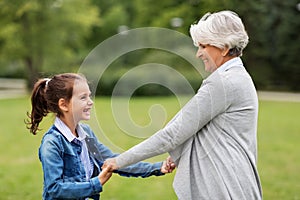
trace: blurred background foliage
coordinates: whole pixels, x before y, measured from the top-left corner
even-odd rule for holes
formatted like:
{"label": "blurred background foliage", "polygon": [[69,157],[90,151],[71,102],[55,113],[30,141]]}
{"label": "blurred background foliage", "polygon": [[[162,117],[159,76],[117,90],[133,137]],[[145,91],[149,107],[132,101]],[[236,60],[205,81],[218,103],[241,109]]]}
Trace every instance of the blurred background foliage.
{"label": "blurred background foliage", "polygon": [[[207,12],[213,12],[226,9],[232,10],[238,13],[244,22],[250,38],[250,42],[245,51],[243,57],[246,67],[254,79],[257,89],[262,90],[291,91],[300,91],[300,63],[298,54],[300,53],[300,2],[296,0],[254,0],[250,1],[228,0],[163,0],[159,1],[149,0],[133,0],[129,1],[117,0],[25,0],[0,0],[0,77],[11,78],[25,78],[28,82],[28,88],[32,87],[37,78],[64,72],[76,72],[84,59],[93,48],[108,38],[125,30],[142,27],[162,27],[172,29],[189,35],[189,27]],[[118,58],[106,72],[101,81],[102,88],[97,94],[110,95],[114,85],[127,70],[139,64],[151,62],[162,63],[175,68],[186,76],[195,90],[199,87],[202,78],[192,69],[186,67],[185,61],[169,53],[146,50],[132,52],[123,57]],[[156,95],[168,94],[166,88],[149,85],[149,89],[140,88],[136,95]]]}

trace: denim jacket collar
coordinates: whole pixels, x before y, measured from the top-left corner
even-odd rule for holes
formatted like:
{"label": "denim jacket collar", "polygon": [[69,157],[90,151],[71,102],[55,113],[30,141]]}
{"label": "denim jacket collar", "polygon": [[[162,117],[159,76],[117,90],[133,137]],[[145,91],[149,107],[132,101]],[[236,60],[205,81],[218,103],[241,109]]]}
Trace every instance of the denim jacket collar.
{"label": "denim jacket collar", "polygon": [[82,141],[86,138],[87,134],[86,133],[80,125],[81,124],[77,125],[76,129],[79,137],[77,138],[74,136],[69,128],[60,118],[56,117],[55,120],[54,124],[57,129],[64,135],[69,142],[71,142],[75,139]]}

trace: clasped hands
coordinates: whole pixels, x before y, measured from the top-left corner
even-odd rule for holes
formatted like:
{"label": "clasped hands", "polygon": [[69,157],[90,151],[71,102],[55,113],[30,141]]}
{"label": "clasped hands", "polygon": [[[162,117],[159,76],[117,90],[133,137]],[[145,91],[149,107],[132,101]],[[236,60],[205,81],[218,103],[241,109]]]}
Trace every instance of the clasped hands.
{"label": "clasped hands", "polygon": [[[104,163],[102,167],[102,171],[101,172],[98,176],[100,183],[103,185],[109,180],[112,175],[113,171],[119,169],[118,165],[117,167],[116,159],[114,158],[108,158]],[[170,156],[164,161],[163,162],[160,171],[165,174],[168,173],[172,173],[176,166],[174,162]]]}
{"label": "clasped hands", "polygon": [[[161,170],[161,172],[165,174],[168,173],[172,173],[176,166],[174,162],[170,156],[163,162],[163,163],[160,170]],[[110,158],[106,160],[105,159],[104,165],[103,163],[102,170],[108,168],[108,171],[113,171],[119,169],[119,166],[117,166],[116,159],[114,158]]]}

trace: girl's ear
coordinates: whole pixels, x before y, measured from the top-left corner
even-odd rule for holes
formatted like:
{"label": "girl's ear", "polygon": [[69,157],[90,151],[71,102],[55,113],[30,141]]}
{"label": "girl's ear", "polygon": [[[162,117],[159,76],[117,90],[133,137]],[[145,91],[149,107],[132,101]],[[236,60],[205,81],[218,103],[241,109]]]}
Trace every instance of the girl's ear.
{"label": "girl's ear", "polygon": [[61,98],[60,98],[58,102],[58,106],[60,109],[61,110],[64,112],[65,112],[69,111],[68,104],[68,103],[65,99]]}

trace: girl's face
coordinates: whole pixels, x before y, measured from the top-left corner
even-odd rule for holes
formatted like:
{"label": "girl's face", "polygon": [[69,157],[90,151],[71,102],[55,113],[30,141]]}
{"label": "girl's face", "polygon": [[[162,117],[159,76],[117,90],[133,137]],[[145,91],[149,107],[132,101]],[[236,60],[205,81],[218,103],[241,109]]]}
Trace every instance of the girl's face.
{"label": "girl's face", "polygon": [[199,43],[198,51],[197,52],[196,57],[202,59],[203,62],[205,66],[205,71],[209,72],[213,72],[214,71],[220,66],[224,63],[224,57],[222,54],[223,51],[220,49],[214,46],[212,46],[208,44],[203,44]]}
{"label": "girl's face", "polygon": [[74,119],[75,124],[77,124],[82,120],[89,120],[90,118],[90,112],[93,105],[93,102],[91,98],[91,92],[87,83],[85,80],[75,80],[73,88],[73,95],[70,101],[69,108],[73,116],[73,121]]}

